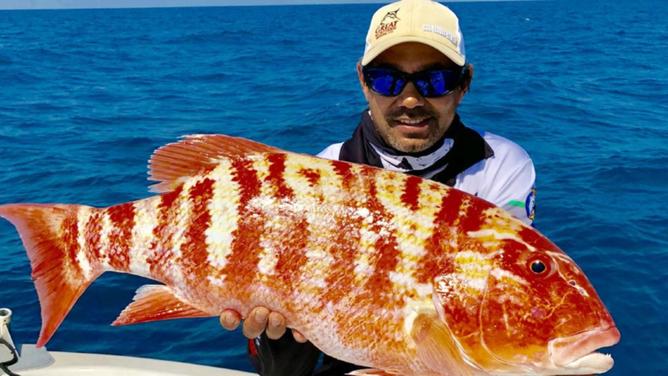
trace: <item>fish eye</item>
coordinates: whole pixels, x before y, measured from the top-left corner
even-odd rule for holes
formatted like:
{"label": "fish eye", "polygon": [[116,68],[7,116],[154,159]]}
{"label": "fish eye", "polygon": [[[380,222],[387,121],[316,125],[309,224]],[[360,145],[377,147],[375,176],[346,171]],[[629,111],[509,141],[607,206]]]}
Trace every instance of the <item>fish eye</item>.
{"label": "fish eye", "polygon": [[531,271],[536,274],[542,274],[547,270],[547,266],[546,265],[543,261],[539,260],[533,260],[535,261],[531,262],[530,267]]}

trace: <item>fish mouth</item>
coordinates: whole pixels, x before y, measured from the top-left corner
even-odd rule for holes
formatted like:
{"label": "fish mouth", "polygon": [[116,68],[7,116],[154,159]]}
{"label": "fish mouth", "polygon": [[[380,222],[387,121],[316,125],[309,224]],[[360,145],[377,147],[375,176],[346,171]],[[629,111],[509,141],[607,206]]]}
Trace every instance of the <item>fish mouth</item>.
{"label": "fish mouth", "polygon": [[613,358],[608,354],[596,352],[599,348],[612,346],[619,342],[620,338],[620,331],[614,326],[610,326],[605,328],[599,328],[587,331],[570,337],[554,339],[550,342],[548,346],[551,359],[556,366],[562,369],[571,370],[577,370],[579,373],[568,373],[575,374],[604,373],[612,368],[614,364]]}

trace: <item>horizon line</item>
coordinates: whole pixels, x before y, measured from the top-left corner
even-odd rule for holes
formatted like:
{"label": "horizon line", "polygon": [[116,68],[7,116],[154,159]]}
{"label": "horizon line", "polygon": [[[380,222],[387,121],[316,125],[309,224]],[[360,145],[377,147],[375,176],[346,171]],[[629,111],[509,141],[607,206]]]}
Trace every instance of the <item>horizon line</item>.
{"label": "horizon line", "polygon": [[[303,5],[334,5],[375,4],[390,3],[390,0],[365,0],[361,1],[349,0],[290,0],[286,1],[266,0],[259,0],[251,2],[247,1],[231,0],[208,0],[196,2],[180,0],[165,0],[149,1],[137,4],[136,2],[125,4],[118,4],[118,1],[103,1],[98,0],[95,4],[91,4],[91,1],[77,0],[69,0],[69,4],[65,3],[61,0],[31,0],[27,6],[24,1],[19,4],[0,5],[0,11],[7,10],[69,10],[102,9],[141,9],[166,8],[234,7],[255,6],[280,6]],[[504,2],[533,1],[531,0],[452,0],[441,3],[484,2]]]}

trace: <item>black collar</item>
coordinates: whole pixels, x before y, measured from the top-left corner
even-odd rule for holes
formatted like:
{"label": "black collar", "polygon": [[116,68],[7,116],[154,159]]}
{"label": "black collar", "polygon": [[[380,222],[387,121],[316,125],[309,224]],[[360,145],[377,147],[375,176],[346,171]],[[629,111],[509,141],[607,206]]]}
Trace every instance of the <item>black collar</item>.
{"label": "black collar", "polygon": [[[431,153],[440,148],[447,139],[454,141],[452,147],[443,157],[439,159],[428,169],[409,171],[405,172],[415,175],[422,176],[437,169],[441,170],[430,179],[452,186],[454,185],[456,176],[476,163],[494,155],[493,150],[480,134],[474,130],[465,126],[456,114],[452,123],[441,140],[428,149],[420,153],[407,154],[413,156],[421,156]],[[360,122],[350,139],[343,143],[339,156],[340,160],[357,163],[361,163],[383,168],[380,155],[374,148],[396,155],[397,151],[388,146],[375,131],[375,127],[369,113],[367,109],[362,113]]]}

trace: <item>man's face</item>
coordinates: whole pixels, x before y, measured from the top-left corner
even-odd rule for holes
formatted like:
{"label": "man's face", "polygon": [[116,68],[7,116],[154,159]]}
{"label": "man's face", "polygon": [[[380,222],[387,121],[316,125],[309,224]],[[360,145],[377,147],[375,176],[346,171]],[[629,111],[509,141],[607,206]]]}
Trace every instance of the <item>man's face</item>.
{"label": "man's face", "polygon": [[[383,96],[373,91],[365,84],[361,68],[358,64],[358,75],[377,131],[386,143],[399,151],[410,153],[424,151],[436,143],[444,134],[449,127],[454,117],[456,109],[463,97],[465,91],[460,88],[454,90],[447,95],[435,98],[425,98],[418,92],[413,83],[409,82],[399,95],[392,97]],[[440,52],[426,45],[419,43],[410,42],[397,45],[385,51],[373,60],[369,65],[376,66],[389,66],[407,73],[414,73],[430,68],[457,68],[457,66]]]}

